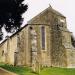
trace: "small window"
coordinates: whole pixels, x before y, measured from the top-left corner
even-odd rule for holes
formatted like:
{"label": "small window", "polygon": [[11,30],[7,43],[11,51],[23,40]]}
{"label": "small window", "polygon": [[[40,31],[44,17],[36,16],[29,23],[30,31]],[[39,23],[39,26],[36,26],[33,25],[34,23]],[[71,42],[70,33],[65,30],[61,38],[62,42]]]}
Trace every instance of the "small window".
{"label": "small window", "polygon": [[4,54],[4,49],[2,52],[2,57]]}
{"label": "small window", "polygon": [[34,28],[30,27],[30,31],[31,30]]}

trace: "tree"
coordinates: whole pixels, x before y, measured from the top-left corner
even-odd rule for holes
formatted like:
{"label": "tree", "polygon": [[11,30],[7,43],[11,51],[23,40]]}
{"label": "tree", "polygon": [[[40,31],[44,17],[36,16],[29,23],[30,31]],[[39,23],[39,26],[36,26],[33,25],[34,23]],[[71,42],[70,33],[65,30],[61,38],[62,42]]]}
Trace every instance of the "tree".
{"label": "tree", "polygon": [[0,40],[2,40],[3,32],[2,31],[2,27],[4,27],[7,32],[12,32],[13,30],[17,30],[15,31],[19,30],[23,21],[22,14],[27,11],[28,6],[26,3],[25,6],[22,2],[25,0],[0,0]]}

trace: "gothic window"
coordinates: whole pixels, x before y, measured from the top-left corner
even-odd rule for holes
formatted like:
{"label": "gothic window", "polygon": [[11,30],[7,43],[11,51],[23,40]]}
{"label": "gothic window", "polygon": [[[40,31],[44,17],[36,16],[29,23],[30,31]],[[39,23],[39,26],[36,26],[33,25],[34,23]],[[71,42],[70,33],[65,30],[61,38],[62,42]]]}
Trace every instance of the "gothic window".
{"label": "gothic window", "polygon": [[45,27],[42,26],[41,29],[41,33],[42,45],[42,49],[45,50]]}

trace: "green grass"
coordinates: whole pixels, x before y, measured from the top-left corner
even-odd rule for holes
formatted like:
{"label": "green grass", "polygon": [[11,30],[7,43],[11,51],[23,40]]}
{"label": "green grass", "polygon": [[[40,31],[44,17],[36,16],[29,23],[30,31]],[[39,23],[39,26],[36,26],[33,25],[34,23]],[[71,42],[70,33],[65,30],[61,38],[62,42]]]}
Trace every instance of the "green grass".
{"label": "green grass", "polygon": [[75,69],[71,68],[73,69],[60,68],[45,68],[41,71],[40,75],[75,75]]}
{"label": "green grass", "polygon": [[27,67],[23,67],[17,66],[13,67],[15,66],[5,64],[1,64],[0,67],[1,67],[7,70],[15,73],[21,75],[26,75],[26,73],[30,73],[31,71],[31,69]]}
{"label": "green grass", "polygon": [[[64,68],[55,68],[51,67],[53,68],[45,68],[41,69],[40,74],[39,75],[75,75],[75,68],[70,68],[72,69],[68,68],[70,69]],[[20,67],[16,66],[16,67],[9,65],[0,65],[0,67],[1,67],[7,70],[18,74],[19,75],[37,75],[39,74],[37,73],[32,72],[32,70],[30,68],[26,67]]]}

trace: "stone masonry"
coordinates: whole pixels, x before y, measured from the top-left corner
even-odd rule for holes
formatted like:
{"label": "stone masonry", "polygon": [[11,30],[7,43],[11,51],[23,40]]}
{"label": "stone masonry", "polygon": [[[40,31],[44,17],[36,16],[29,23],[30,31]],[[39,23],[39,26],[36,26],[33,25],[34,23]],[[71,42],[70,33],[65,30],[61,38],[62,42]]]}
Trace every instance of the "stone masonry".
{"label": "stone masonry", "polygon": [[30,67],[34,66],[36,69],[38,65],[42,66],[55,67],[65,67],[69,68],[68,67],[72,68],[75,67],[75,46],[73,46],[73,43],[72,32],[71,32],[67,29],[66,18],[66,17],[62,15],[62,14],[55,10],[51,7],[49,7],[42,12],[33,18],[29,21],[28,20],[28,24],[27,24],[23,27],[17,32],[8,38],[3,41],[0,45],[0,62],[6,63],[7,64],[23,66],[30,66]]}

